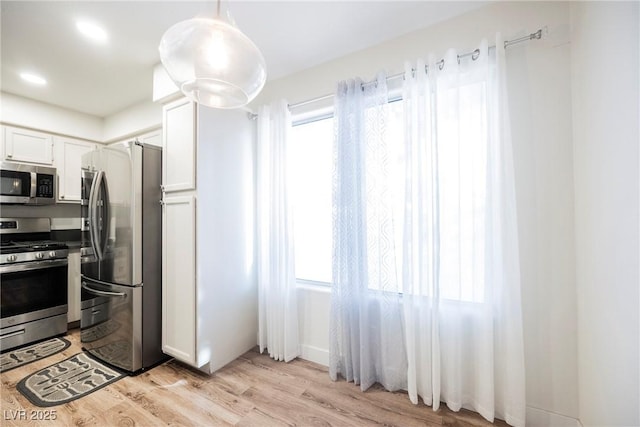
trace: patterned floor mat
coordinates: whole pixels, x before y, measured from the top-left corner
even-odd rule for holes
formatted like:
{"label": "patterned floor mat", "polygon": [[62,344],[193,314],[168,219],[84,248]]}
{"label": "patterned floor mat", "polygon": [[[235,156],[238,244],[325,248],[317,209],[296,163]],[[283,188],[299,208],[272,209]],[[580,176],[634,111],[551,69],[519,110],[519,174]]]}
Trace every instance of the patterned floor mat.
{"label": "patterned floor mat", "polygon": [[33,404],[40,407],[49,407],[63,404],[81,398],[122,378],[125,374],[97,361],[85,353],[80,353],[32,374],[21,380],[17,385],[17,389]]}
{"label": "patterned floor mat", "polygon": [[5,372],[52,355],[62,351],[70,346],[70,342],[63,338],[54,338],[42,342],[9,351],[0,355],[0,373]]}

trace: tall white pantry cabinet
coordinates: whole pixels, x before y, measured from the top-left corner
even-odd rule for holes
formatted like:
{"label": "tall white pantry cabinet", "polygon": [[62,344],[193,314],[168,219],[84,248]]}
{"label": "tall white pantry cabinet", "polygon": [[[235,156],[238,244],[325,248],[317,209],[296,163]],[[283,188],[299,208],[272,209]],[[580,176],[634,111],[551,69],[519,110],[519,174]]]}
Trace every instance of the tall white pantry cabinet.
{"label": "tall white pantry cabinet", "polygon": [[185,363],[210,373],[225,365],[256,345],[257,329],[257,286],[255,260],[255,122],[249,119],[246,112],[234,110],[219,110],[206,107],[184,98],[163,105],[163,261],[162,346],[164,352]]}

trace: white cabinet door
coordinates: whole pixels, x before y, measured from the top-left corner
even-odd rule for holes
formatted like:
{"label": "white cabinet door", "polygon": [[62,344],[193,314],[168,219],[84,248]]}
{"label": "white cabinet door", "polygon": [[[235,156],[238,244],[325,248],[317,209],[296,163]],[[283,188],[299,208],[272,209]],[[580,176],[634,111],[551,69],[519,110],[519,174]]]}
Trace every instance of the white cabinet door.
{"label": "white cabinet door", "polygon": [[163,219],[162,236],[163,240],[162,275],[162,347],[163,352],[193,366],[198,367],[197,346],[197,321],[196,262],[196,198],[192,195],[185,196],[165,197],[163,205]]}
{"label": "white cabinet door", "polygon": [[163,187],[165,192],[192,190],[196,189],[196,127],[195,102],[188,99],[182,99],[163,106]]}
{"label": "white cabinet door", "polygon": [[96,144],[78,140],[55,137],[56,153],[56,162],[58,177],[58,202],[80,203],[81,198],[81,160],[83,155],[96,149]]}
{"label": "white cabinet door", "polygon": [[81,262],[80,251],[79,249],[69,250],[68,261],[68,323],[79,321],[81,318]]}
{"label": "white cabinet door", "polygon": [[53,165],[53,139],[52,135],[40,132],[7,126],[3,128],[4,136],[4,159],[12,161],[33,163],[49,165]]}

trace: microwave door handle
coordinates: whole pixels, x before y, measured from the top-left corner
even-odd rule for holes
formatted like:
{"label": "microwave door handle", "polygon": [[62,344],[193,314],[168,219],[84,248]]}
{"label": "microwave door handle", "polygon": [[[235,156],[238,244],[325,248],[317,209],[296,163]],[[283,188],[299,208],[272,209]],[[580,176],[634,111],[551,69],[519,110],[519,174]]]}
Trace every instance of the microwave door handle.
{"label": "microwave door handle", "polygon": [[98,213],[97,205],[98,193],[100,186],[100,182],[103,171],[100,171],[95,174],[91,187],[89,199],[89,230],[91,245],[95,255],[98,260],[102,260],[102,254],[99,250],[99,232],[97,227]]}
{"label": "microwave door handle", "polygon": [[36,193],[37,187],[37,173],[35,172],[30,172],[30,197],[31,199],[35,199],[37,192]]}
{"label": "microwave door handle", "polygon": [[102,210],[103,214],[102,217],[101,250],[103,254],[106,253],[108,241],[109,241],[109,235],[111,219],[110,215],[111,215],[110,203],[109,190],[107,182],[106,176],[103,171],[102,174],[101,184],[104,188],[104,194]]}

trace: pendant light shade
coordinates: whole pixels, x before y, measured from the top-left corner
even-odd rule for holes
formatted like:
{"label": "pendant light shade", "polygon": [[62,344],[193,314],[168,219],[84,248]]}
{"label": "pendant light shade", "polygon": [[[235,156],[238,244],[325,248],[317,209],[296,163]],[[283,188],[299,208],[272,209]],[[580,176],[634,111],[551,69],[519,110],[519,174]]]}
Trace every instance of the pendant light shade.
{"label": "pendant light shade", "polygon": [[228,109],[241,107],[253,100],[262,89],[266,80],[266,66],[264,58],[254,43],[233,24],[219,15],[214,19],[194,18],[177,23],[168,29],[162,37],[159,47],[160,59],[170,77],[185,95],[199,103],[211,107]]}

